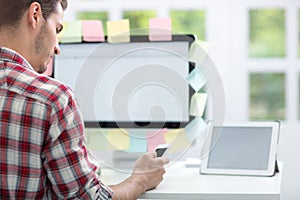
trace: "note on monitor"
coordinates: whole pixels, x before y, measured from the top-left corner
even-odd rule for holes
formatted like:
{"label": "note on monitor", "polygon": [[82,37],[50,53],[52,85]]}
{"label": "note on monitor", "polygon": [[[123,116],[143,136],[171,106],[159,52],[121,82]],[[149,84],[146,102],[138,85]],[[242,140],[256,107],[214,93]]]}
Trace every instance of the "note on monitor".
{"label": "note on monitor", "polygon": [[153,18],[149,19],[149,40],[152,41],[170,41],[172,38],[172,22],[171,18]]}
{"label": "note on monitor", "polygon": [[98,20],[83,20],[81,21],[82,25],[82,29],[83,41],[88,42],[103,42],[105,39],[102,23],[102,21]]}
{"label": "note on monitor", "polygon": [[71,44],[60,44],[61,54],[55,58],[54,78],[55,78],[68,85],[73,90],[81,108],[86,126],[91,127],[97,127],[146,128],[176,128],[183,127],[189,123],[193,118],[189,112],[190,101],[194,91],[190,86],[187,77],[193,68],[188,59],[190,44],[194,41],[194,37],[190,35],[172,35],[172,41],[164,41],[150,42],[147,36],[131,36],[130,43],[93,43]]}
{"label": "note on monitor", "polygon": [[124,19],[122,20],[112,21],[108,21],[106,22],[107,26],[108,40],[109,43],[117,43],[130,42],[130,38],[129,33],[130,35],[130,28],[129,21],[128,19]]}

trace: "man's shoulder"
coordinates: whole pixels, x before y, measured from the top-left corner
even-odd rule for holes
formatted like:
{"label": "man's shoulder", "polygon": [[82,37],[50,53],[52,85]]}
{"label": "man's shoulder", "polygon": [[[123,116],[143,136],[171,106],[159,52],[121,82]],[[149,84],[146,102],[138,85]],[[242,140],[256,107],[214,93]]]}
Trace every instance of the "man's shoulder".
{"label": "man's shoulder", "polygon": [[72,90],[67,86],[63,83],[57,80],[47,76],[43,75],[35,75],[37,76],[33,76],[33,80],[31,85],[36,89],[35,98],[41,98],[40,100],[44,101],[48,104],[59,103],[65,104],[69,101],[74,98],[74,95]]}
{"label": "man's shoulder", "polygon": [[31,70],[26,69],[21,72],[18,76],[14,77],[15,79],[13,83],[8,83],[10,89],[16,92],[29,98],[32,98],[49,105],[51,105],[54,103],[59,102],[63,103],[64,101],[68,101],[74,98],[74,95],[70,88],[63,83],[50,77],[37,73]]}

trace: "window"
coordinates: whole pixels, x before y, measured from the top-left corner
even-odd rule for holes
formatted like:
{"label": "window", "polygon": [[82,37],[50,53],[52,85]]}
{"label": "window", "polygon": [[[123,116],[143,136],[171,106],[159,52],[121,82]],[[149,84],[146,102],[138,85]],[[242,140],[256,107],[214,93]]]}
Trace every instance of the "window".
{"label": "window", "polygon": [[252,120],[280,120],[285,119],[285,92],[284,88],[285,84],[285,78],[284,74],[280,73],[251,73],[250,76],[250,109],[249,107],[250,114],[249,118]]}
{"label": "window", "polygon": [[130,29],[131,33],[138,34],[138,35],[141,34],[147,35],[148,34],[147,30],[149,26],[149,19],[152,18],[156,17],[156,12],[154,11],[125,11],[123,14],[123,18],[125,19],[129,19],[130,23]]}
{"label": "window", "polygon": [[186,10],[182,10],[178,11],[179,10],[174,10],[170,13],[172,20],[172,29],[176,32],[184,34],[193,34],[197,35],[198,39],[205,40],[205,11]]}
{"label": "window", "polygon": [[249,57],[285,57],[285,16],[284,18],[285,12],[281,9],[266,9],[262,10],[250,10],[250,42]]}

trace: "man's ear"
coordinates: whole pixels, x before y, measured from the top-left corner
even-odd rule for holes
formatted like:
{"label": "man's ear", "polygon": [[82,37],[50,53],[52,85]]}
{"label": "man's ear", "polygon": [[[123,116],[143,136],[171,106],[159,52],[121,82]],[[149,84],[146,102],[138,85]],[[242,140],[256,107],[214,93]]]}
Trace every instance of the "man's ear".
{"label": "man's ear", "polygon": [[28,22],[32,27],[33,28],[35,29],[40,22],[41,22],[43,18],[41,6],[38,2],[32,2],[30,6],[28,12]]}

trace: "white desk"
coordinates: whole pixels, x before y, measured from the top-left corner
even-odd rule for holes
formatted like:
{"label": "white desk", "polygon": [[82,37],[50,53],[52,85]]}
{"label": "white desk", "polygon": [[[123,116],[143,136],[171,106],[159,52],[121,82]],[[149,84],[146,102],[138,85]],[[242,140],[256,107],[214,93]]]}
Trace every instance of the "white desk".
{"label": "white desk", "polygon": [[[193,199],[202,200],[215,200],[219,199],[228,200],[280,200],[280,195],[282,170],[282,166],[280,163],[280,173],[276,173],[273,177],[262,177],[240,176],[230,176],[208,175],[203,175],[199,174],[199,168],[186,168],[184,162],[176,162],[166,168],[167,172],[164,177],[164,179],[156,189],[147,192],[139,199],[169,199],[176,200],[174,199],[183,200]],[[127,178],[129,174],[119,172],[109,169],[103,169],[101,174],[102,180],[105,184],[115,184]]]}

